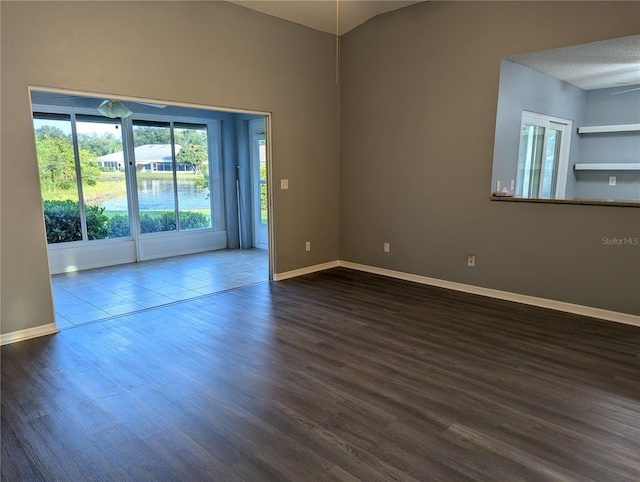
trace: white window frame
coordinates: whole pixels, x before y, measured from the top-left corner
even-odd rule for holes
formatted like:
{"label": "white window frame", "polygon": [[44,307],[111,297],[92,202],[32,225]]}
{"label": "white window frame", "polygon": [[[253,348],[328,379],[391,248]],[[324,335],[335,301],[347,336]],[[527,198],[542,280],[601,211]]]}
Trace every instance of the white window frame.
{"label": "white window frame", "polygon": [[[533,125],[543,127],[545,130],[542,152],[546,154],[549,131],[551,129],[558,130],[562,132],[555,189],[555,195],[552,199],[565,199],[568,173],[571,139],[573,128],[573,121],[571,120],[523,110],[519,133],[520,137],[519,142],[516,187],[521,186],[523,181],[521,171],[521,153],[523,148],[522,141],[522,132],[524,125]],[[544,179],[545,162],[542,163],[540,178]],[[539,198],[543,184],[541,181],[538,193]]]}

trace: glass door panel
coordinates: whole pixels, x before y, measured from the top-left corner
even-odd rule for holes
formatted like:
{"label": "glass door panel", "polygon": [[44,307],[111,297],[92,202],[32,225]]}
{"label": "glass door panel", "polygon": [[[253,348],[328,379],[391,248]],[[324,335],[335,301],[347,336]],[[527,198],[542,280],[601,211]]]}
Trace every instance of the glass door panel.
{"label": "glass door panel", "polygon": [[259,174],[260,196],[260,223],[264,225],[268,224],[268,214],[267,191],[267,174],[266,141],[262,139],[258,141],[259,157]]}
{"label": "glass door panel", "polygon": [[92,240],[126,237],[131,236],[124,156],[122,144],[122,130],[119,120],[106,120],[102,117],[76,116],[76,124],[84,206],[87,228],[87,239]]}
{"label": "glass door panel", "polygon": [[179,227],[180,231],[207,228],[211,228],[211,203],[209,173],[209,155],[207,129],[206,125],[184,124],[175,123],[174,128],[174,137],[176,157],[176,165],[177,189],[179,212]]}
{"label": "glass door panel", "polygon": [[540,126],[535,125],[523,124],[522,129],[519,160],[518,167],[518,183],[516,191],[517,196],[525,198],[537,198],[539,188],[543,157],[543,149],[545,132],[545,128]]}
{"label": "glass door panel", "polygon": [[47,239],[48,244],[76,241],[82,240],[82,231],[81,216],[79,206],[79,196],[71,120],[70,116],[66,115],[34,114],[33,118],[36,143],[41,192],[42,197]]}
{"label": "glass door panel", "polygon": [[562,131],[550,128],[548,134],[545,159],[543,169],[544,173],[542,183],[540,197],[546,199],[552,199],[556,197],[556,189],[558,169],[561,151]]}
{"label": "glass door panel", "polygon": [[169,123],[156,123],[133,121],[134,154],[133,165],[135,166],[140,227],[142,234],[158,232],[173,231],[177,230],[176,215],[176,193],[174,187],[174,180],[173,161],[174,155],[171,136],[171,128]]}
{"label": "glass door panel", "polygon": [[264,119],[257,119],[249,122],[251,147],[250,152],[252,168],[252,188],[253,208],[252,212],[254,235],[254,247],[268,250],[268,210],[267,187],[267,157]]}

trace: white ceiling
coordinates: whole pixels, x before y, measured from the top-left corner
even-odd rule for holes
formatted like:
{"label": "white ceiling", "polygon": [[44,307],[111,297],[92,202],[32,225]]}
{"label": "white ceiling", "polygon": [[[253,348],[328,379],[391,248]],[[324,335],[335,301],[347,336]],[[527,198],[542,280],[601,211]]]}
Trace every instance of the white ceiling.
{"label": "white ceiling", "polygon": [[586,90],[625,86],[640,84],[640,35],[621,38],[575,46],[507,57],[508,59],[565,81]]}
{"label": "white ceiling", "polygon": [[225,0],[232,3],[321,31],[336,34],[336,15],[339,20],[338,32],[341,36],[375,16],[413,4],[422,2],[426,0],[405,1],[401,0]]}

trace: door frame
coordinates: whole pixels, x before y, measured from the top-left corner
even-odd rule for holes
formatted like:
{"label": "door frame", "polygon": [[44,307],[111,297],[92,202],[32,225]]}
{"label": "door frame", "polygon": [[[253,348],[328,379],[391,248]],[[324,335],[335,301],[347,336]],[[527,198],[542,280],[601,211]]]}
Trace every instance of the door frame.
{"label": "door frame", "polygon": [[[544,128],[544,132],[543,145],[541,149],[543,157],[547,150],[547,141],[551,124],[561,126],[558,130],[562,132],[558,161],[556,182],[554,199],[564,199],[566,194],[567,180],[568,173],[571,141],[571,135],[573,128],[573,121],[571,120],[524,110],[523,109],[521,117],[517,170],[516,177],[516,189],[520,186],[523,181],[521,171],[520,157],[523,149],[522,136],[522,129],[525,124],[539,126]],[[545,164],[543,160],[540,176],[542,180],[544,174]],[[538,198],[542,187],[541,182],[538,188]]]}
{"label": "door frame", "polygon": [[[251,178],[253,237],[254,248],[265,249],[259,241],[259,231],[266,228],[266,249],[268,249],[269,237],[268,233],[269,219],[267,218],[266,227],[263,227],[261,221],[261,211],[260,166],[259,147],[255,144],[259,137],[263,137],[265,142],[265,158],[266,156],[266,132],[264,119],[257,119],[249,121],[250,162],[251,160]],[[265,184],[268,193],[268,178],[265,178]],[[269,200],[267,195],[267,206]]]}
{"label": "door frame", "polygon": [[[271,177],[272,173],[272,147],[271,136],[272,116],[271,112],[206,105],[172,101],[154,98],[136,97],[110,93],[64,89],[35,85],[28,85],[28,91],[31,111],[63,113],[67,111],[79,114],[96,115],[94,110],[72,107],[56,107],[49,105],[37,105],[32,102],[32,92],[40,92],[72,96],[109,99],[142,103],[160,104],[191,109],[239,114],[259,115],[264,117],[265,137],[267,148],[267,171],[268,221],[269,244],[268,249],[269,267],[268,280],[274,280],[275,256],[275,248],[276,244],[274,224],[275,218],[273,214],[274,208]],[[120,240],[116,239],[97,240],[92,241],[90,246],[88,241],[69,243],[74,246],[48,245],[50,263],[49,268],[50,274],[74,271],[78,270],[78,262],[82,263],[86,269],[135,261],[140,258],[140,253],[136,253],[136,241],[131,237]],[[114,262],[104,263],[90,259],[89,252],[96,248],[112,251],[119,248],[120,255],[114,258]],[[132,148],[132,142],[126,142],[123,138],[123,150],[128,143],[129,153]],[[52,254],[57,254],[60,262],[52,264]],[[130,184],[136,183],[132,176],[128,175]],[[215,233],[224,233],[226,247],[226,231],[215,231],[211,231]],[[215,149],[221,149],[220,142],[216,142]],[[46,233],[43,233],[43,239],[46,244]],[[132,228],[139,230],[138,226],[134,224]],[[122,120],[130,122],[130,118]],[[143,114],[135,117],[145,117]],[[78,254],[79,260],[73,253]],[[123,133],[126,132],[123,125]],[[40,205],[42,210],[42,199]]]}

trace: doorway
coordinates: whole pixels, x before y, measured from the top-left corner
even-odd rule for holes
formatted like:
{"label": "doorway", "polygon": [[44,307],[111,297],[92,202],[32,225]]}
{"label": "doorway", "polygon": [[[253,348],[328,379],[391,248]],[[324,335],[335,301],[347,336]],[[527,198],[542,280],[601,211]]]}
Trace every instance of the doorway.
{"label": "doorway", "polygon": [[261,249],[268,249],[268,206],[267,183],[267,160],[265,127],[263,119],[249,121],[249,129],[250,151],[253,181],[252,184],[252,192],[254,239],[254,247]]}
{"label": "doorway", "polygon": [[[205,252],[243,248],[264,250],[269,260],[263,280],[272,279],[272,252],[269,240],[269,182],[268,129],[270,115],[262,113],[222,111],[190,105],[163,104],[144,100],[122,100],[132,115],[114,118],[104,117],[97,108],[105,99],[66,92],[31,90],[35,134],[51,274],[67,273]],[[243,196],[251,196],[241,200],[238,179],[241,164],[250,168],[243,170]],[[237,234],[243,231],[247,232],[242,240]]]}

